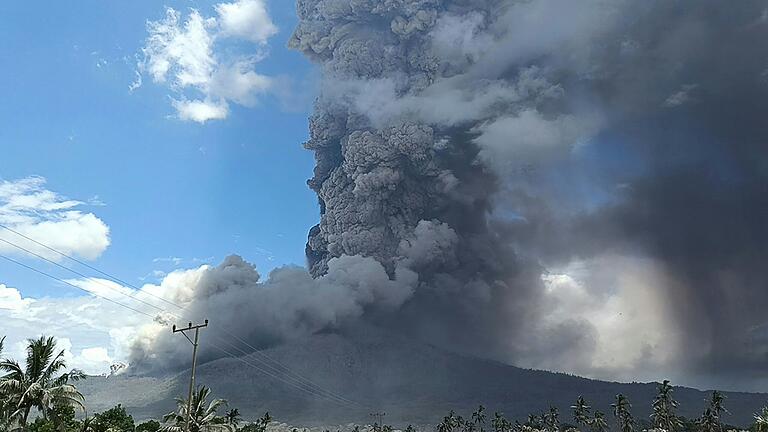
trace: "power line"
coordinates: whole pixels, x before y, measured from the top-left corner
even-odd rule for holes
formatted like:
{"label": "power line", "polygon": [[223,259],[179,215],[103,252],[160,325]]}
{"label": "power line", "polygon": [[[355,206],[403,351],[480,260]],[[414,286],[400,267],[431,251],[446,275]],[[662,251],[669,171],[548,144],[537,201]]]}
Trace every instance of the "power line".
{"label": "power line", "polygon": [[[85,262],[67,254],[23,234],[1,223],[0,227],[50,251],[58,255],[77,263],[106,277],[124,286],[127,286],[139,290],[139,289],[130,284],[99,269]],[[176,307],[184,309],[183,307],[159,296],[156,296],[151,293],[146,293],[160,300]]]}
{"label": "power line", "polygon": [[[235,349],[246,355],[254,354],[267,360],[255,359],[278,374],[282,374],[295,381],[318,392],[326,393],[332,397],[351,403],[355,402],[327,390],[265,354],[230,330],[222,328],[223,332],[251,349],[251,353],[239,348],[234,344],[219,337],[223,341]],[[80,261],[71,256],[16,231],[0,223],[0,227],[12,232],[61,256],[95,270],[115,282],[134,289],[136,294],[145,293],[173,305],[182,310],[187,308],[145,291],[112,275]],[[14,243],[4,239],[0,239],[3,242],[81,277],[91,279],[101,285],[122,295],[136,300],[161,312],[167,313],[177,319],[181,319],[179,315],[125,293],[96,279],[91,278],[69,267],[64,266]],[[274,365],[268,364],[267,361],[274,363]]]}
{"label": "power line", "polygon": [[[169,313],[169,312],[164,309],[126,293],[120,291],[115,288],[108,285],[97,279],[92,278],[71,268],[67,267],[18,245],[7,240],[0,238],[0,242],[2,242],[12,246],[29,254],[56,266],[88,280],[91,280],[104,287],[129,297],[141,303],[159,310],[159,311]],[[142,290],[138,290],[137,293]]]}
{"label": "power line", "polygon": [[[8,257],[0,254],[0,258],[57,281],[77,289],[85,292],[109,302],[132,311],[148,317],[154,321],[155,316],[117,301],[90,291],[43,271],[30,266]],[[282,382],[290,386],[316,397],[323,397],[337,403],[344,403],[330,396],[314,392],[266,371],[251,363],[212,343],[213,346],[232,358],[243,363],[267,376]],[[168,324],[159,323],[163,326],[168,327]]]}
{"label": "power line", "polygon": [[[301,390],[308,391],[313,394],[316,393],[321,396],[333,399],[343,404],[363,406],[359,403],[343,397],[312,382],[307,379],[302,379],[294,377],[274,366],[258,358],[255,358],[260,364],[270,369],[266,371],[251,363],[250,364],[258,370],[274,378],[290,384],[293,386],[301,386]],[[219,336],[214,333],[214,337],[225,343],[230,347],[239,352],[241,355],[248,356],[255,354],[265,355],[257,351],[250,353],[245,351],[229,341]],[[281,366],[289,372],[293,372],[278,362],[273,360],[277,365]],[[242,357],[228,354],[239,359]],[[223,351],[221,347],[218,348]]]}
{"label": "power line", "polygon": [[[356,402],[348,399],[322,387],[277,361],[271,358],[232,332],[222,329],[227,334],[253,350],[252,354],[248,353],[234,344],[214,334],[215,337],[245,355],[254,354],[258,357],[262,357],[276,365],[272,365],[261,359],[255,358],[259,362],[276,374],[271,373],[267,375],[314,395],[336,400],[346,404],[360,405]],[[106,288],[179,319],[179,315],[130,295],[98,280],[92,278],[69,267],[60,264],[21,246],[0,237],[0,241],[16,248],[65,270],[84,278],[93,280]],[[61,256],[83,265],[107,277],[113,281],[135,289],[136,294],[142,292],[151,294],[122,280],[29,237],[22,234],[0,223],[0,227],[16,234]],[[142,311],[105,297],[22,263],[4,256],[0,257],[23,267],[110,302],[154,319],[155,317]],[[186,308],[158,296],[153,296],[185,311]],[[263,373],[268,374],[263,370],[250,363],[250,366]],[[281,378],[280,373],[289,380]],[[232,353],[227,354],[236,358]]]}
{"label": "power line", "polygon": [[258,366],[250,362],[244,357],[240,357],[234,354],[218,345],[211,343],[211,345],[228,356],[229,358],[240,362],[268,376],[278,380],[296,389],[314,396],[319,396],[341,405],[354,406],[358,406],[362,407],[363,405],[352,401],[348,402],[343,400],[334,398],[324,395],[315,393],[310,390],[299,385],[282,379],[280,377],[262,369]]}
{"label": "power line", "polygon": [[[297,381],[304,381],[322,391],[327,392],[335,397],[353,404],[358,404],[355,402],[335,394],[316,384],[307,378],[283,365],[279,362],[273,359],[243,339],[232,332],[227,331],[224,329],[225,333],[234,338],[252,350],[252,354],[254,354],[258,357],[262,357],[268,361],[275,363],[278,366],[283,369],[282,373],[295,375]],[[261,363],[271,367],[276,368],[267,364],[260,359],[256,359]],[[237,348],[236,349],[245,354],[250,354],[241,349]],[[282,372],[278,368],[278,373]]]}
{"label": "power line", "polygon": [[148,317],[154,320],[155,316],[149,314],[109,298],[73,284],[67,281],[35,268],[0,254],[0,258],[21,266],[27,269],[55,280],[80,290],[112,303]]}

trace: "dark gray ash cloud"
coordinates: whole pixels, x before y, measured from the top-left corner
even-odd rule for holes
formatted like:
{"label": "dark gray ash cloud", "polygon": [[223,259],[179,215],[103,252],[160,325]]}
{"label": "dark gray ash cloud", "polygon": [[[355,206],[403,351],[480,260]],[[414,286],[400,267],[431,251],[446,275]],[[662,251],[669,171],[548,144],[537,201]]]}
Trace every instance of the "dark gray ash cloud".
{"label": "dark gray ash cloud", "polygon": [[[768,302],[768,277],[764,271],[768,241],[768,160],[765,121],[768,90],[768,10],[762,2],[746,1],[728,5],[711,1],[406,0],[298,0],[299,22],[289,44],[317,64],[324,77],[310,122],[307,146],[318,162],[308,185],[319,195],[321,222],[310,231],[307,247],[308,269],[282,269],[266,282],[231,282],[220,286],[221,296],[242,304],[286,305],[290,317],[274,327],[256,317],[247,338],[261,344],[362,319],[400,330],[452,349],[525,366],[549,368],[613,379],[657,379],[668,376],[686,384],[754,389],[753,375],[765,373],[768,350],[768,327],[762,311]],[[386,309],[374,295],[360,300],[354,313],[345,313],[337,298],[319,292],[357,293],[373,274],[380,287],[402,293]],[[339,278],[340,262],[354,259],[377,270]],[[305,299],[309,292],[339,319],[308,315]],[[296,289],[293,283],[278,287],[290,272],[313,288]],[[203,295],[192,304],[208,311],[219,306]],[[138,359],[164,343],[154,341],[137,352]],[[264,296],[268,286],[281,294],[280,303]]]}

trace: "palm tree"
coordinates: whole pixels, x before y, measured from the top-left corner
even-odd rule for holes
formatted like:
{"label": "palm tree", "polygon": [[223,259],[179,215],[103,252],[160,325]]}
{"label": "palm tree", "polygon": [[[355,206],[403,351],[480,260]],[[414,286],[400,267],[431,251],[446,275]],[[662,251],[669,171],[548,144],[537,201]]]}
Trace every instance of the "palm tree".
{"label": "palm tree", "polygon": [[719,391],[715,390],[712,394],[710,401],[709,408],[716,422],[716,431],[722,431],[722,427],[721,416],[722,413],[729,413],[724,404],[725,397]]}
{"label": "palm tree", "polygon": [[534,414],[529,414],[526,422],[525,425],[531,428],[536,429],[542,429],[543,427],[543,415],[539,416]]}
{"label": "palm tree", "polygon": [[463,421],[461,418],[456,416],[454,411],[452,409],[447,417],[446,415],[442,421],[438,424],[437,429],[438,432],[451,432],[462,425]]}
{"label": "palm tree", "polygon": [[231,426],[237,427],[241,420],[241,416],[238,409],[235,408],[230,410],[225,414],[225,418],[228,424],[233,425]]}
{"label": "palm tree", "polygon": [[588,426],[590,421],[589,417],[591,408],[587,403],[583,396],[579,396],[576,401],[574,405],[571,407],[573,411],[574,419],[577,425]]}
{"label": "palm tree", "polygon": [[658,394],[654,400],[652,406],[653,412],[651,416],[654,428],[664,429],[669,432],[673,432],[682,427],[682,421],[676,416],[675,411],[680,404],[672,398],[673,389],[668,379],[658,386]]}
{"label": "palm tree", "polygon": [[[0,388],[0,430],[5,430],[10,428],[10,406],[7,402],[7,396]],[[0,356],[4,348],[4,344],[5,336],[0,339]]]}
{"label": "palm tree", "polygon": [[492,421],[491,422],[494,432],[507,432],[511,429],[511,425],[509,421],[500,413],[496,412]]}
{"label": "palm tree", "polygon": [[452,410],[449,415],[444,417],[442,421],[437,425],[436,430],[439,432],[451,432],[452,428],[451,425],[454,412]]}
{"label": "palm tree", "polygon": [[[227,402],[223,399],[215,399],[208,403],[207,400],[211,393],[210,388],[203,386],[199,386],[192,396],[190,424],[189,431],[184,432],[204,432],[235,431],[234,427],[226,422],[225,418],[218,416],[218,409],[226,406]],[[177,411],[166,414],[163,418],[165,425],[162,430],[168,432],[180,432],[184,431],[187,420],[188,406],[187,400],[181,398],[177,398]]]}
{"label": "palm tree", "polygon": [[634,432],[634,421],[630,411],[631,405],[628,399],[622,394],[618,394],[616,397],[616,402],[611,405],[613,409],[613,413],[616,418],[620,432]]}
{"label": "palm tree", "polygon": [[701,432],[717,432],[719,429],[719,422],[717,416],[711,408],[707,408],[699,419],[698,418],[697,424]]}
{"label": "palm tree", "polygon": [[755,432],[768,432],[768,407],[763,407],[760,413],[754,415],[755,423]]}
{"label": "palm tree", "polygon": [[592,431],[597,432],[606,432],[608,429],[608,424],[605,418],[605,416],[603,412],[595,410],[594,414],[594,418],[589,422]]}
{"label": "palm tree", "polygon": [[549,412],[544,415],[544,426],[547,431],[552,432],[558,432],[560,428],[559,417],[559,413],[556,407],[551,406]]}
{"label": "palm tree", "polygon": [[256,423],[259,427],[259,430],[262,432],[266,431],[267,426],[271,423],[272,419],[272,418],[269,412],[266,412],[262,417],[258,419]]}
{"label": "palm tree", "polygon": [[478,430],[482,432],[484,431],[484,427],[486,420],[485,408],[483,405],[479,405],[478,410],[473,413],[471,417],[472,419],[472,423],[477,426]]}
{"label": "palm tree", "polygon": [[28,416],[32,408],[37,409],[46,420],[56,407],[68,407],[84,409],[84,396],[69,382],[75,382],[86,377],[81,371],[76,370],[60,373],[67,368],[63,357],[64,350],[59,351],[56,355],[56,342],[54,337],[42,337],[28,342],[26,364],[23,369],[16,361],[6,359],[0,362],[0,370],[7,374],[0,378],[0,392],[9,396],[7,401],[15,411],[11,414],[18,422],[22,429],[26,428]]}
{"label": "palm tree", "polygon": [[468,417],[466,420],[461,416],[457,416],[457,427],[461,429],[462,432],[475,432],[475,423],[473,423]]}

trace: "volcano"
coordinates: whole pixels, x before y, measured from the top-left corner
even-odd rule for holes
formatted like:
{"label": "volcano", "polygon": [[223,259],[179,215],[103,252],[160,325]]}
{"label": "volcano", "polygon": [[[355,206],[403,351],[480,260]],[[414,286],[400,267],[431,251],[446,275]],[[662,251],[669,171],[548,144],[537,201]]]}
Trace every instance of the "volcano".
{"label": "volcano", "polygon": [[[596,408],[607,413],[617,393],[628,395],[637,419],[647,418],[656,389],[656,383],[620,383],[594,380],[566,374],[520,368],[497,362],[458,354],[402,336],[369,328],[364,330],[322,333],[239,358],[223,358],[198,365],[197,383],[212,387],[215,396],[225,398],[248,419],[254,419],[268,410],[278,421],[309,426],[370,422],[370,412],[386,412],[386,422],[398,426],[409,424],[435,424],[451,410],[467,415],[481,403],[491,412],[503,412],[508,418],[523,420],[528,414],[542,412],[552,406],[559,407],[563,421],[569,421],[570,404],[581,394]],[[121,375],[105,377],[90,377],[79,385],[91,410],[101,411],[120,403],[138,419],[157,418],[175,408],[174,398],[187,393],[189,370],[172,375],[158,376]],[[767,394],[726,392],[726,403],[731,414],[724,419],[726,423],[746,426],[751,423],[753,414],[768,402]],[[278,363],[326,390],[349,401],[345,402],[286,384],[288,377],[271,369],[270,376],[251,367],[267,369],[263,363],[268,357],[270,365]],[[674,395],[681,405],[680,414],[690,418],[698,416],[705,408],[710,392],[676,386]]]}

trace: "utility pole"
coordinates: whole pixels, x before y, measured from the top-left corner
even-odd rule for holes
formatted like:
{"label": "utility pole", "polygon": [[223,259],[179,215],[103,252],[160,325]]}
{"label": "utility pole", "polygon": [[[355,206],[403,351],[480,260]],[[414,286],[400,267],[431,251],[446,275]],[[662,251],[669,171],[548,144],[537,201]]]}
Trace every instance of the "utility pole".
{"label": "utility pole", "polygon": [[369,415],[375,419],[374,428],[375,431],[381,431],[383,428],[383,417],[387,414],[383,412],[377,412],[375,413],[370,413]]}
{"label": "utility pole", "polygon": [[[203,324],[193,325],[191,321],[186,328],[177,329],[176,325],[173,325],[173,333],[181,333],[193,346],[193,350],[191,374],[188,397],[186,431],[190,432],[192,402],[192,398],[195,380],[196,360],[199,336],[199,331],[200,329],[208,326],[208,320],[206,319]],[[192,330],[195,331],[194,341],[184,332]]]}

